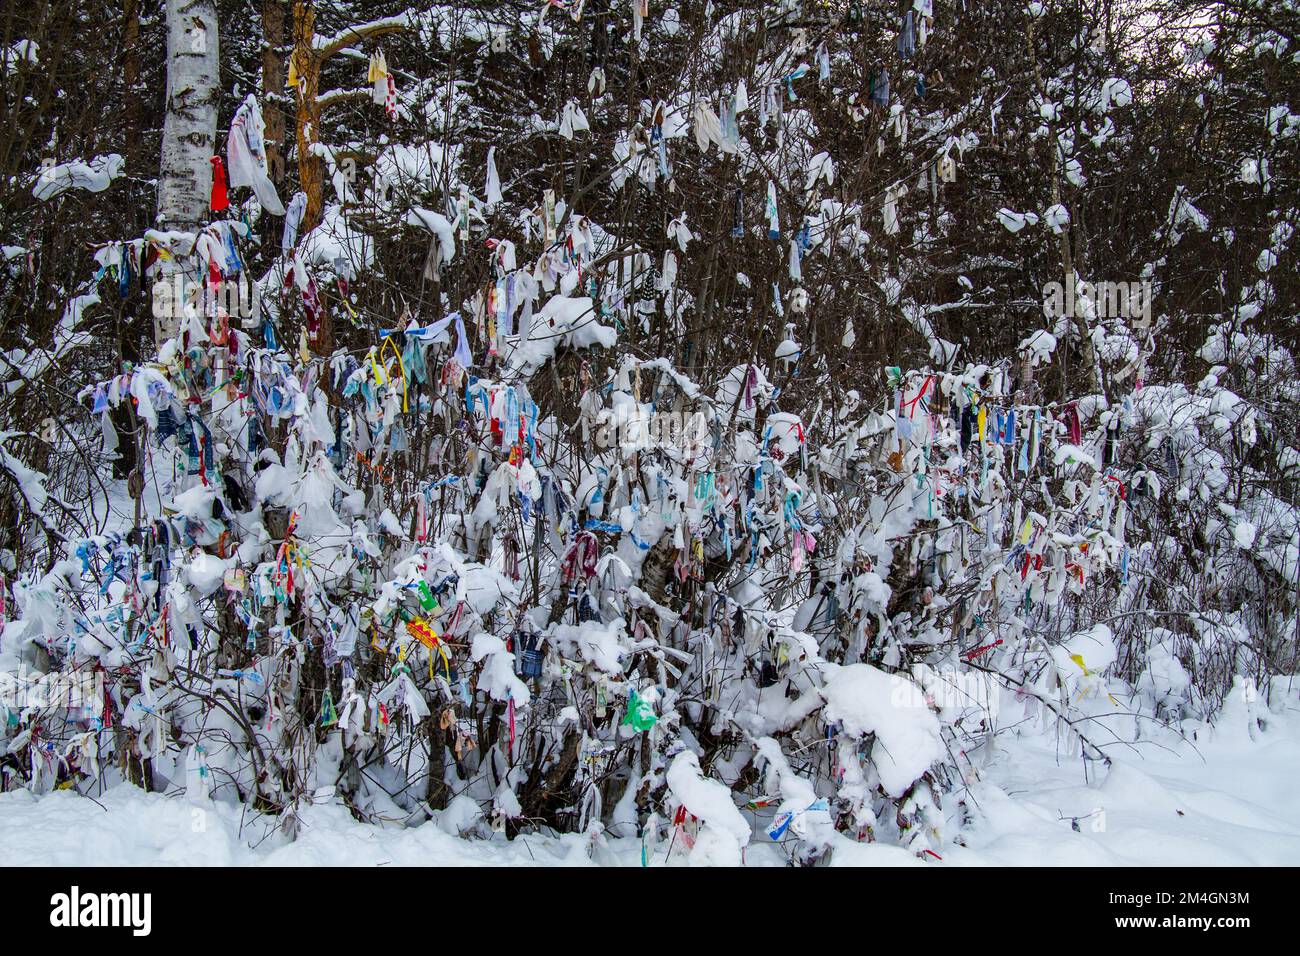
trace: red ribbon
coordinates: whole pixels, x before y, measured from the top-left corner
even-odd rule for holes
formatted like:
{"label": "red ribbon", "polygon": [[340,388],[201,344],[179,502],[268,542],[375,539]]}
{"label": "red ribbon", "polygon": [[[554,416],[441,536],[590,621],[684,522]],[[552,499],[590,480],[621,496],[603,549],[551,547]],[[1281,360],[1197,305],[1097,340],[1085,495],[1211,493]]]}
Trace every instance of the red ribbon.
{"label": "red ribbon", "polygon": [[1004,642],[1001,638],[989,644],[975,648],[967,652],[963,656],[968,660],[973,660],[1000,645]]}
{"label": "red ribbon", "polygon": [[577,571],[581,570],[585,579],[595,577],[599,546],[594,534],[588,531],[580,532],[567,552],[562,565],[562,577],[567,582],[573,581],[577,576]]}
{"label": "red ribbon", "polygon": [[1081,424],[1076,403],[1071,403],[1066,409],[1066,419],[1068,431],[1068,439],[1069,443],[1077,445],[1081,443]]}
{"label": "red ribbon", "polygon": [[914,417],[916,404],[924,397],[928,391],[930,386],[934,380],[933,376],[928,375],[917,395],[909,401],[904,401],[901,407],[907,410],[909,419]]}
{"label": "red ribbon", "polygon": [[213,178],[210,203],[213,212],[219,212],[229,208],[227,189],[227,180],[223,163],[219,156],[214,156],[209,159],[213,167]]}

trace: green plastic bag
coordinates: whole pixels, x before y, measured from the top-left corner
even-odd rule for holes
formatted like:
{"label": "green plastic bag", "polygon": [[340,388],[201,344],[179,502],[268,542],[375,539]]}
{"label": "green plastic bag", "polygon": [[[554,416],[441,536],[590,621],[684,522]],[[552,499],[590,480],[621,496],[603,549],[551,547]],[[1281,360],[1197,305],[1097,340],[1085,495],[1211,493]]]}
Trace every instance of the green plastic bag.
{"label": "green plastic bag", "polygon": [[417,585],[417,591],[420,605],[425,612],[433,612],[438,606],[438,602],[432,593],[427,581],[420,580]]}
{"label": "green plastic bag", "polygon": [[650,703],[642,698],[635,690],[631,692],[626,712],[620,725],[631,725],[635,731],[640,732],[648,730],[656,724],[657,718]]}
{"label": "green plastic bag", "polygon": [[328,728],[338,723],[338,718],[334,703],[329,688],[325,690],[321,708],[321,727]]}

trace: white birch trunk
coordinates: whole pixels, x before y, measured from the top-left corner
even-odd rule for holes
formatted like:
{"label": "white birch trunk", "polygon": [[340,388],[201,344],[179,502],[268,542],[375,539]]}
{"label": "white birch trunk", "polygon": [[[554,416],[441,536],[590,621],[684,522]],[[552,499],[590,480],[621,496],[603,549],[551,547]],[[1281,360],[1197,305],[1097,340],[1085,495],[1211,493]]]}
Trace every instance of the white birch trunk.
{"label": "white birch trunk", "polygon": [[[211,156],[215,155],[218,92],[218,30],[215,0],[166,0],[167,44],[166,110],[162,138],[157,223],[161,229],[194,232],[206,221],[212,182]],[[155,336],[158,344],[175,335],[179,325],[179,315],[155,316]]]}

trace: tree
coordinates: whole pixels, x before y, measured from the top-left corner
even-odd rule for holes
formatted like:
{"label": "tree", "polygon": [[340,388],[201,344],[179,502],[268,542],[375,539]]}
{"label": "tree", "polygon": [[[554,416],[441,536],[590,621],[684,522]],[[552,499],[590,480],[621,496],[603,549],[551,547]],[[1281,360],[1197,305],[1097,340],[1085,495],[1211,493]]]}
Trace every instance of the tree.
{"label": "tree", "polygon": [[[381,4],[376,10],[263,3],[260,25],[219,7],[230,90],[209,85],[222,116],[244,102],[260,70],[272,174],[278,148],[290,150],[282,189],[306,200],[298,235],[248,201],[209,216],[198,180],[215,150],[178,137],[192,85],[140,120],[203,160],[172,181],[170,227],[220,240],[175,261],[192,274],[255,277],[261,312],[242,323],[213,303],[180,343],[118,377],[137,298],[163,277],[158,242],[95,202],[148,186],[91,164],[103,135],[130,135],[95,93],[80,120],[33,115],[21,104],[31,82],[48,110],[71,80],[39,79],[26,65],[1,79],[17,132],[0,224],[17,246],[22,213],[41,202],[67,234],[49,234],[39,320],[26,321],[18,273],[1,274],[10,360],[52,372],[9,377],[0,396],[38,393],[66,425],[68,440],[0,439],[23,578],[12,600],[24,662],[54,673],[105,672],[118,756],[199,800],[242,801],[292,834],[302,805],[329,791],[359,819],[427,821],[476,836],[541,828],[644,839],[647,852],[734,863],[754,832],[736,806],[747,803],[794,863],[815,863],[855,840],[889,841],[925,857],[950,845],[975,751],[1004,730],[999,701],[1030,711],[1092,772],[1116,742],[1173,741],[1181,722],[1210,720],[1240,678],[1271,689],[1297,656],[1295,315],[1296,87],[1282,7],[1170,1],[1154,34],[1134,11],[1097,1],[873,4],[621,4]],[[84,726],[46,712],[1,735],[16,755],[55,740],[70,760],[23,777],[37,791],[67,780],[89,793],[123,772],[88,773]],[[149,425],[136,513],[125,527],[104,491],[100,429],[114,405]],[[379,39],[401,69],[389,112],[357,80]],[[62,192],[25,180],[59,130]],[[4,430],[32,432],[43,416],[9,398]],[[1110,293],[1145,282],[1154,290],[1138,315]],[[1066,283],[1105,291],[1057,306],[1048,290]]]}
{"label": "tree", "polygon": [[[167,43],[166,105],[161,152],[157,223],[162,229],[194,233],[206,220],[212,184],[211,157],[215,155],[218,94],[219,35],[214,0],[166,0]],[[175,314],[158,318],[154,335],[158,345],[176,334],[180,317]],[[189,281],[197,281],[197,275],[188,275]]]}
{"label": "tree", "polygon": [[407,29],[407,18],[402,16],[350,26],[331,36],[318,37],[315,30],[315,4],[310,0],[294,0],[292,66],[298,83],[294,93],[297,102],[296,129],[299,182],[308,199],[301,227],[305,233],[320,223],[324,200],[324,161],[316,148],[321,131],[322,113],[327,106],[338,104],[350,98],[370,98],[372,90],[368,89],[320,92],[320,79],[323,66],[333,56],[366,39],[398,32]]}

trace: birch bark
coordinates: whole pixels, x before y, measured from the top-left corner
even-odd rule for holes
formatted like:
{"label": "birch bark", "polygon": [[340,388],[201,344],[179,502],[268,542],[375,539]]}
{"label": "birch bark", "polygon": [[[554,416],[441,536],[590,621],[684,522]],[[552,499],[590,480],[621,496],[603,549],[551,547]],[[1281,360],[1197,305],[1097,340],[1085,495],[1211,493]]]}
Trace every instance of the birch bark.
{"label": "birch bark", "polygon": [[[218,91],[218,30],[215,0],[166,0],[167,47],[167,82],[156,221],[161,229],[195,233],[206,219],[212,182],[211,156],[216,155],[216,134]],[[175,335],[179,325],[179,314],[155,316],[155,339],[158,344]],[[177,263],[163,266],[165,271],[187,268],[178,257]]]}

